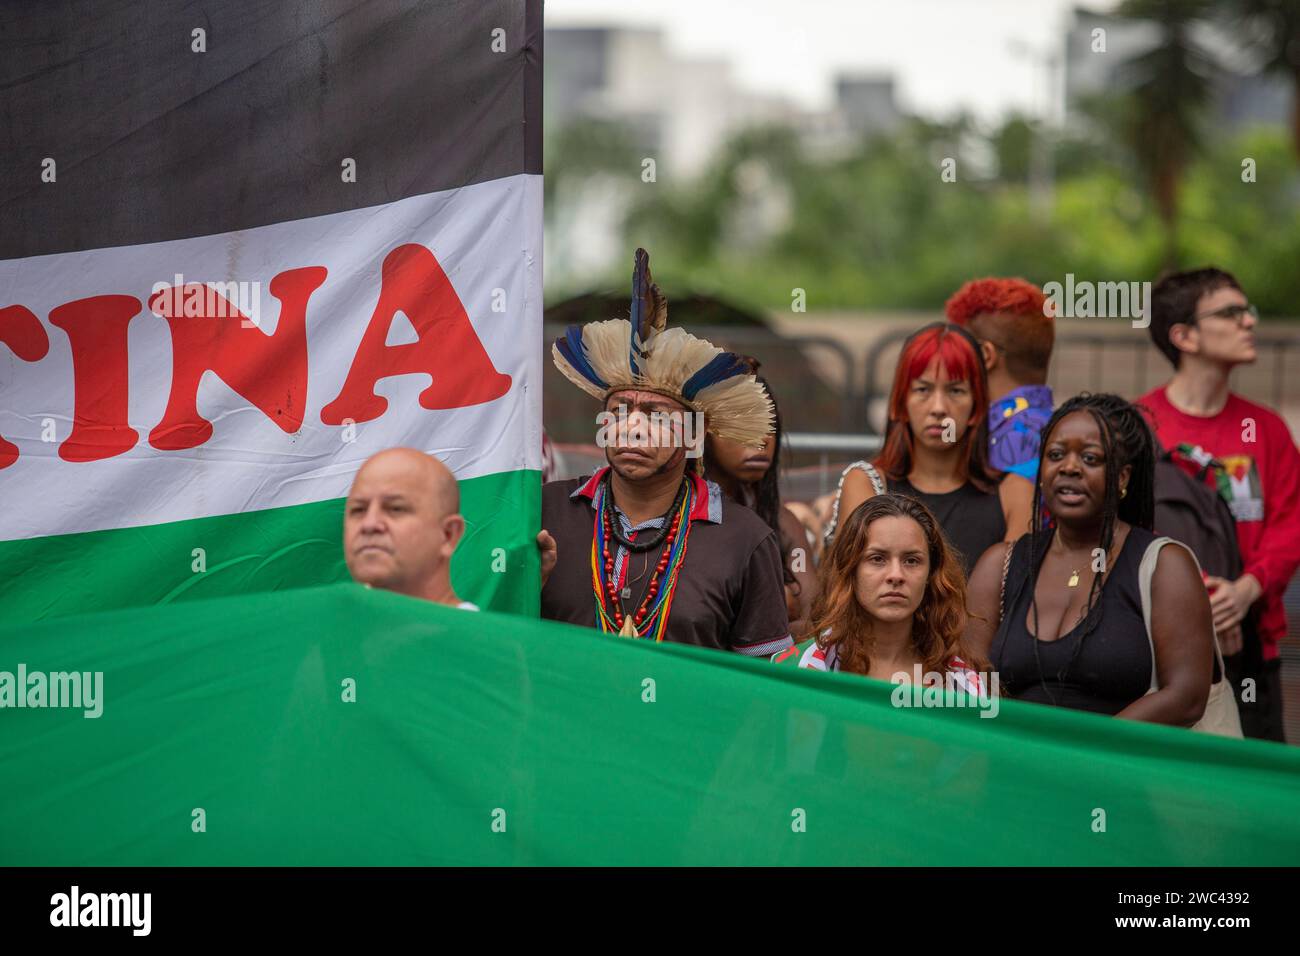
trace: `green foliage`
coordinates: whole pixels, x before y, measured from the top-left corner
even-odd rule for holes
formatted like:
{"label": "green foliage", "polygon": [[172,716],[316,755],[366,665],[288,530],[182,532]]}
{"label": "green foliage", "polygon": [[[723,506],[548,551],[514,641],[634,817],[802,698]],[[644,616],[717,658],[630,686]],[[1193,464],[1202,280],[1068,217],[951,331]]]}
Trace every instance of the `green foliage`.
{"label": "green foliage", "polygon": [[[625,245],[644,244],[653,251],[656,275],[671,297],[675,289],[718,295],[744,306],[788,310],[794,288],[805,289],[808,310],[843,308],[916,308],[936,311],[965,280],[982,275],[1018,275],[1041,285],[1073,273],[1077,281],[1138,281],[1156,278],[1170,252],[1166,231],[1142,168],[1123,143],[1107,137],[1126,115],[1120,105],[1098,106],[1096,132],[1054,144],[1056,179],[1050,219],[1040,222],[1031,215],[1023,160],[1028,148],[1015,119],[999,130],[980,132],[967,119],[948,124],[911,122],[890,137],[872,139],[840,154],[812,150],[790,129],[750,130],[732,141],[700,176],[686,181],[665,177],[649,188],[640,183],[638,149],[609,142],[610,128],[583,134],[600,145],[597,158],[573,158],[577,137],[547,157],[547,193],[577,189],[597,169],[626,182]],[[1181,268],[1210,262],[1235,272],[1265,313],[1293,315],[1300,300],[1300,176],[1285,127],[1260,127],[1233,138],[1209,137],[1184,166],[1172,252]],[[787,213],[767,235],[735,228],[756,198],[742,187],[742,169],[762,169],[763,192],[784,196]],[[582,288],[623,289],[628,255],[620,255],[607,275],[548,285],[549,299]],[[1256,164],[1256,182],[1242,182],[1242,161],[1249,156]],[[957,182],[942,181],[941,162],[956,159]]]}

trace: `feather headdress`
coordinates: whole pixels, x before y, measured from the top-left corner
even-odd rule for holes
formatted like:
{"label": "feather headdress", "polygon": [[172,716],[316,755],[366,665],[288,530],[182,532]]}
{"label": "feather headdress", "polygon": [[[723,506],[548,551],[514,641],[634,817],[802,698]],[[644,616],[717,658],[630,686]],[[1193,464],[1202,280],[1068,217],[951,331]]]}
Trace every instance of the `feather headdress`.
{"label": "feather headdress", "polygon": [[774,406],[747,359],[722,349],[679,328],[667,329],[667,299],[651,277],[648,252],[638,247],[635,254],[630,320],[616,319],[570,327],[552,346],[552,359],[563,375],[584,391],[602,401],[615,391],[634,389],[661,393],[704,415],[706,431],[718,437],[760,447],[774,428]]}

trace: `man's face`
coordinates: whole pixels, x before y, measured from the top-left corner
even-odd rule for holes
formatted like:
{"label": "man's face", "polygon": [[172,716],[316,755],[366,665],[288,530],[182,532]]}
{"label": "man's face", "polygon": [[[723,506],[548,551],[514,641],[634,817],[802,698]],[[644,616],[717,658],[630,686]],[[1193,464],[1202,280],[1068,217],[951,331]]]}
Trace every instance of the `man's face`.
{"label": "man's face", "polygon": [[1209,361],[1232,365],[1253,363],[1257,358],[1255,334],[1257,319],[1250,314],[1227,316],[1219,313],[1223,310],[1245,307],[1249,301],[1239,289],[1224,287],[1201,296],[1197,304],[1195,321],[1188,326],[1185,341],[1194,347],[1191,351]]}
{"label": "man's face", "polygon": [[672,470],[685,456],[683,441],[683,416],[694,414],[682,405],[662,395],[646,391],[624,390],[610,395],[605,404],[606,411],[618,416],[620,406],[626,406],[626,424],[617,420],[606,449],[606,456],[613,470],[627,481],[641,480]]}
{"label": "man's face", "polygon": [[434,578],[450,559],[464,526],[461,516],[449,513],[439,494],[435,477],[419,461],[401,456],[384,456],[368,462],[359,472],[345,505],[344,544],[346,563],[354,581],[402,593],[415,593],[426,583]]}

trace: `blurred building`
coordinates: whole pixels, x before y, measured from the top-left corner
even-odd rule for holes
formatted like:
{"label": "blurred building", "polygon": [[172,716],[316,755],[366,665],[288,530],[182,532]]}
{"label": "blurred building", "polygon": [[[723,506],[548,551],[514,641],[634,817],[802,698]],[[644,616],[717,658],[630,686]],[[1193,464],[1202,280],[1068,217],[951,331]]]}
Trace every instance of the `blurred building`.
{"label": "blurred building", "polygon": [[857,135],[886,135],[897,129],[902,119],[895,97],[895,84],[892,75],[840,75],[836,80],[836,104],[846,130]]}
{"label": "blurred building", "polygon": [[836,80],[836,106],[828,111],[810,111],[785,98],[748,91],[735,83],[729,64],[722,60],[682,57],[667,49],[663,32],[655,28],[599,27],[553,27],[546,30],[544,121],[553,130],[578,117],[617,120],[633,130],[639,144],[656,158],[659,169],[688,177],[699,173],[727,140],[747,126],[785,124],[818,141],[836,142],[847,137],[894,130],[902,117],[895,101],[893,77],[883,75],[845,76]]}
{"label": "blurred building", "polygon": [[656,29],[617,27],[549,28],[545,31],[545,72],[544,123],[553,130],[578,117],[617,120],[632,130],[638,145],[654,158],[661,174],[692,176],[700,172],[719,147],[738,129],[760,122],[793,121],[799,113],[793,105],[777,98],[748,93],[734,85],[729,64],[720,60],[678,57],[666,48],[662,31]]}
{"label": "blurred building", "polygon": [[[795,130],[808,154],[821,156],[848,150],[863,136],[892,131],[903,120],[894,98],[894,78],[881,75],[845,76],[836,80],[836,103],[830,110],[808,110],[783,97],[752,92],[737,84],[727,61],[679,56],[667,48],[663,31],[649,28],[595,26],[546,28],[544,40],[544,124],[549,136],[580,119],[615,121],[627,130],[636,149],[655,161],[656,181],[679,181],[700,175],[731,137],[749,127],[779,125]],[[616,236],[642,169],[636,168],[623,177],[596,176],[585,181],[579,194],[558,196],[548,211],[546,281],[594,275],[625,258]],[[757,243],[780,229],[790,213],[788,199],[770,186],[766,169],[745,164],[735,170],[737,190],[744,198],[742,209],[728,230],[738,246]]]}

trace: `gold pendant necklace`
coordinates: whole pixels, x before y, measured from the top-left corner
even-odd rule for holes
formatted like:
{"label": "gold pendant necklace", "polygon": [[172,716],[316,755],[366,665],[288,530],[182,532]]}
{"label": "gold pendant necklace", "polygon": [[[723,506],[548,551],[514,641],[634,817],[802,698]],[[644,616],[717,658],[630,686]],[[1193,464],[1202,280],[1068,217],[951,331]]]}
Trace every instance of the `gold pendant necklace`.
{"label": "gold pendant necklace", "polygon": [[1071,588],[1075,588],[1078,586],[1080,578],[1080,573],[1078,570],[1074,570],[1070,578],[1069,578],[1067,586]]}

